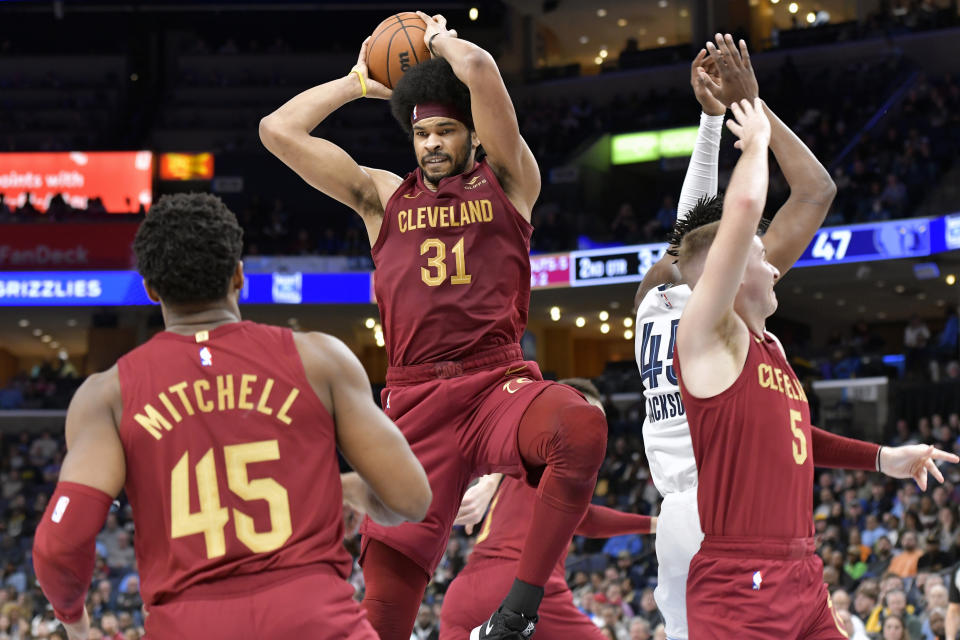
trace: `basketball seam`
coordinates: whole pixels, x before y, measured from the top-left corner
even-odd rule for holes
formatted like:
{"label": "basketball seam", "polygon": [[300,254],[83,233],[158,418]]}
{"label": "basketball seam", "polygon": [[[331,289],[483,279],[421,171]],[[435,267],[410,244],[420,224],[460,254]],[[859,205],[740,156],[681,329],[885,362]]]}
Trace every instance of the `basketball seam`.
{"label": "basketball seam", "polygon": [[411,49],[411,52],[414,56],[417,64],[419,64],[419,58],[416,51],[416,47],[414,46],[410,37],[406,29],[407,29],[401,20],[400,26],[403,31],[405,36],[407,39]]}
{"label": "basketball seam", "polygon": [[[391,62],[390,53],[392,45],[392,42],[396,35],[396,31],[393,31],[387,46],[386,59],[386,68],[387,74],[388,86],[392,88],[393,87],[390,70],[391,70]],[[402,21],[403,20],[399,21],[402,29]]]}
{"label": "basketball seam", "polygon": [[[383,28],[376,36],[373,41],[368,48],[368,56],[365,62],[368,67],[368,76],[370,72],[369,67],[369,54],[373,51],[375,44],[380,37],[393,25],[391,24]],[[402,24],[402,19],[400,19],[398,14],[394,14],[393,18],[397,18],[398,23]],[[388,83],[389,81],[389,57],[387,58],[388,62],[387,66],[388,72]],[[388,55],[389,53],[389,44],[388,46]]]}

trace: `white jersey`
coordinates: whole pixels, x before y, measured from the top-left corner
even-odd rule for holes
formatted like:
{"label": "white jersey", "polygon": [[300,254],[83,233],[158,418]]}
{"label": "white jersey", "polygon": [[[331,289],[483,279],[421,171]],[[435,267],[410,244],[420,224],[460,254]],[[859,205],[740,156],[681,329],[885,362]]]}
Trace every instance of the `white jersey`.
{"label": "white jersey", "polygon": [[642,430],[645,448],[654,484],[662,495],[685,491],[696,486],[698,477],[690,432],[673,363],[677,327],[683,310],[691,294],[690,288],[686,284],[669,287],[662,286],[649,291],[639,305],[635,330],[635,347],[637,363],[641,373],[646,404],[646,417]]}

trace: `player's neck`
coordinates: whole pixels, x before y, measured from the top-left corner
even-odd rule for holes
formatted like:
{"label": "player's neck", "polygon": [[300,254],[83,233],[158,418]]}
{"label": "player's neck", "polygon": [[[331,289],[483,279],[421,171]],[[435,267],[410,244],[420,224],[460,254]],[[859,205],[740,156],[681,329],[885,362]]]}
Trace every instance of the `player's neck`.
{"label": "player's neck", "polygon": [[191,335],[199,331],[209,331],[225,324],[239,322],[241,318],[238,306],[234,300],[224,300],[223,302],[212,305],[194,306],[181,306],[173,307],[162,305],[162,311],[166,331],[183,335]]}

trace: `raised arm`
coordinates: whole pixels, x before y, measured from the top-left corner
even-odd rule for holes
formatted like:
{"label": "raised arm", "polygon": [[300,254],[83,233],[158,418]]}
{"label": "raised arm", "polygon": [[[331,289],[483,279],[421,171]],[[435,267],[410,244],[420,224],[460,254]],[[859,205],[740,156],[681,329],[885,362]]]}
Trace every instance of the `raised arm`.
{"label": "raised arm", "polygon": [[[770,147],[790,188],[790,196],[777,213],[762,240],[767,253],[767,259],[783,274],[790,269],[803,253],[824,221],[836,192],[836,187],[828,172],[811,151],[775,113],[764,102],[764,110],[771,124]],[[742,86],[751,91],[757,84],[746,43],[741,39],[737,48],[730,33],[724,36],[716,35],[716,46],[709,46],[711,58],[719,70],[721,85],[712,87],[708,77],[702,80],[719,100],[722,88]],[[757,94],[745,96],[751,100]]]}
{"label": "raised arm", "polygon": [[125,479],[125,455],[117,432],[115,415],[121,405],[118,369],[114,367],[107,372],[90,376],[77,391],[70,404],[66,420],[67,455],[64,459],[56,489],[37,529],[33,552],[34,566],[38,581],[44,593],[53,606],[56,617],[64,623],[71,640],[85,638],[90,624],[83,604],[94,572],[96,535],[101,529],[113,499],[121,492]]}
{"label": "raised arm", "polygon": [[718,347],[727,348],[725,330],[732,318],[734,301],[741,284],[765,201],[768,181],[767,151],[770,132],[770,126],[758,98],[752,105],[747,100],[730,105],[735,119],[726,124],[739,139],[735,145],[743,152],[732,175],[724,201],[722,218],[713,241],[705,257],[697,256],[691,259],[703,263],[683,266],[700,275],[694,284],[694,289],[678,328],[677,341],[688,379],[693,372],[687,363],[693,360],[702,360],[701,356],[710,357]]}
{"label": "raised arm", "polygon": [[421,12],[416,12],[428,24],[423,38],[434,56],[446,58],[456,75],[470,90],[472,116],[477,136],[487,155],[487,160],[499,179],[505,192],[521,214],[529,221],[533,206],[539,194],[541,185],[539,168],[533,154],[521,136],[514,107],[494,59],[488,52],[474,44],[456,37],[456,32],[446,29],[446,19],[440,15],[431,17]]}
{"label": "raised arm", "polygon": [[377,237],[385,203],[402,181],[399,177],[386,171],[361,167],[340,147],[327,140],[312,136],[311,132],[333,112],[349,102],[362,97],[388,99],[392,91],[369,77],[365,61],[369,38],[363,42],[357,63],[347,75],[304,91],[261,120],[259,127],[260,138],[266,148],[316,189],[350,207],[363,217],[372,244]]}
{"label": "raised arm", "polygon": [[343,478],[345,498],[356,508],[362,509],[378,522],[389,526],[423,519],[432,500],[432,493],[425,473],[400,431],[374,402],[369,381],[358,359],[342,342],[324,333],[297,334],[297,345],[308,377],[322,399],[327,400],[336,424],[337,443],[341,452],[358,476]]}

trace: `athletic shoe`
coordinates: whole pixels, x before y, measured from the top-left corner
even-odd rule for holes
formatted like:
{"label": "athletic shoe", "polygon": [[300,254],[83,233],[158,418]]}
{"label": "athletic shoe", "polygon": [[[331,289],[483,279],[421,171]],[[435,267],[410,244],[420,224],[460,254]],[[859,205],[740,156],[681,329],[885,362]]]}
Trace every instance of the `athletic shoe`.
{"label": "athletic shoe", "polygon": [[535,625],[538,619],[535,615],[532,619],[527,618],[522,614],[501,606],[485,623],[472,630],[469,640],[525,640],[534,635]]}

